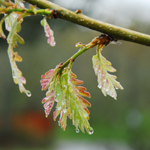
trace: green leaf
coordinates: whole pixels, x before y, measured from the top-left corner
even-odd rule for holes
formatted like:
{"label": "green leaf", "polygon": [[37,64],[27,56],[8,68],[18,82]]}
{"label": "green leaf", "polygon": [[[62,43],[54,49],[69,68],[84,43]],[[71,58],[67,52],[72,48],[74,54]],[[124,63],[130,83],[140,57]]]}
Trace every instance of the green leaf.
{"label": "green leaf", "polygon": [[24,85],[22,84],[26,84],[26,80],[23,76],[22,73],[18,68],[16,64],[16,60],[17,62],[21,62],[22,60],[22,58],[15,52],[14,54],[13,47],[9,45],[8,50],[8,54],[12,70],[12,74],[14,81],[15,84],[18,84],[20,92],[22,93],[23,92],[29,97],[31,96],[31,92],[25,89]]}
{"label": "green leaf", "polygon": [[91,106],[91,105],[87,100],[82,97],[82,96],[87,97],[91,97],[89,92],[87,92],[85,87],[81,86],[80,86],[83,82],[83,81],[76,79],[76,75],[71,72],[71,69],[67,68],[64,69],[62,73],[58,73],[58,70],[55,74],[53,73],[57,71],[55,70],[61,67],[56,67],[56,68],[49,71],[44,75],[42,75],[41,84],[42,85],[42,89],[47,89],[48,84],[49,85],[48,90],[46,94],[46,96],[42,101],[44,104],[45,111],[46,117],[48,116],[55,102],[57,103],[55,112],[54,113],[54,119],[55,121],[60,114],[59,122],[58,122],[61,127],[65,130],[67,125],[67,116],[71,119],[73,124],[76,128],[76,132],[79,132],[79,127],[82,132],[86,132],[83,130],[87,129],[85,130],[90,134],[94,133],[93,132],[92,128],[90,126],[89,121],[88,123],[90,111],[86,108]]}
{"label": "green leaf", "polygon": [[20,44],[24,44],[24,40],[16,33],[19,32],[21,29],[21,24],[22,20],[17,21],[17,19],[13,24],[12,28],[10,24],[10,27],[11,29],[7,39],[9,45],[10,45],[15,48],[18,46],[17,43],[18,41]]}
{"label": "green leaf", "polygon": [[[11,31],[12,28],[14,23],[15,23],[15,20],[17,23],[17,20],[20,15],[21,14],[18,14],[14,12],[10,14],[9,15],[5,20],[5,27],[7,31]],[[21,23],[23,20],[19,23],[21,24]],[[20,29],[21,29],[21,28],[20,27]],[[18,30],[18,32],[19,32],[19,31]]]}
{"label": "green leaf", "polygon": [[115,99],[117,98],[117,94],[115,89],[123,89],[123,88],[119,82],[115,80],[117,77],[108,73],[109,72],[114,72],[117,70],[111,66],[111,62],[110,62],[103,57],[101,53],[102,47],[98,50],[97,51],[97,55],[94,55],[92,59],[93,65],[94,70],[96,75],[97,75],[98,86],[101,90],[104,95],[104,96],[109,95]]}

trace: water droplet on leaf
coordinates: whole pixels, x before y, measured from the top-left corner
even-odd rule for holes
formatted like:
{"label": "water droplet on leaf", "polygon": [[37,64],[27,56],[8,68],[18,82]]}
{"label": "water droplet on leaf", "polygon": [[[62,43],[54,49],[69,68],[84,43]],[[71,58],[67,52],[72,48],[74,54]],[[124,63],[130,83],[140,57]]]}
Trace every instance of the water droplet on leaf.
{"label": "water droplet on leaf", "polygon": [[109,88],[106,88],[106,92],[110,91],[109,90]]}
{"label": "water droplet on leaf", "polygon": [[56,109],[61,110],[61,106]]}
{"label": "water droplet on leaf", "polygon": [[96,67],[95,70],[96,74],[98,71],[98,69]]}
{"label": "water droplet on leaf", "polygon": [[67,88],[67,85],[64,85],[64,88]]}
{"label": "water droplet on leaf", "polygon": [[26,95],[29,97],[31,97],[31,93],[28,89],[26,92]]}
{"label": "water droplet on leaf", "polygon": [[65,102],[63,100],[62,105],[65,105]]}
{"label": "water droplet on leaf", "polygon": [[103,82],[106,82],[106,79],[103,79]]}
{"label": "water droplet on leaf", "polygon": [[98,85],[98,88],[101,88],[101,85]]}
{"label": "water droplet on leaf", "polygon": [[66,113],[67,111],[67,109],[64,109],[63,112]]}
{"label": "water droplet on leaf", "polygon": [[76,132],[77,133],[79,133],[79,129],[77,127]]}
{"label": "water droplet on leaf", "polygon": [[94,132],[94,129],[91,127],[90,126],[88,134],[89,133],[91,136]]}
{"label": "water droplet on leaf", "polygon": [[89,117],[87,113],[84,113],[83,116],[85,119],[88,119]]}

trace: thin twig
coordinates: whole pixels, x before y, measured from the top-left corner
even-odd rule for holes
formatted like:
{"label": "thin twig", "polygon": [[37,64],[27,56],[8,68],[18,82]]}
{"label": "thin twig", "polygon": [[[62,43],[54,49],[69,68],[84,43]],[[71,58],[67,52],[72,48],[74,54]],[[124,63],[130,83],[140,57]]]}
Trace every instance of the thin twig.
{"label": "thin twig", "polygon": [[37,6],[37,7],[42,8],[46,8],[55,9],[57,12],[57,17],[62,19],[67,20],[76,24],[78,24],[86,27],[100,32],[105,33],[113,37],[118,40],[123,40],[132,42],[148,46],[150,46],[150,35],[145,34],[131,30],[127,29],[117,26],[100,21],[96,20],[86,16],[81,13],[77,13],[64,8],[57,5],[53,3],[46,0],[25,0],[25,1]]}

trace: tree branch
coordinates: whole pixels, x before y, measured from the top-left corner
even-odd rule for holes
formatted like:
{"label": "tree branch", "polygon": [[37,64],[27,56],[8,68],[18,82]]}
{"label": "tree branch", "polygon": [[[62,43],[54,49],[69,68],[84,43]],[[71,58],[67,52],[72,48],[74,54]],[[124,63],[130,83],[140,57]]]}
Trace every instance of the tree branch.
{"label": "tree branch", "polygon": [[25,1],[37,6],[37,7],[42,8],[46,8],[55,9],[57,12],[57,17],[74,23],[97,31],[105,33],[111,36],[117,40],[123,40],[132,42],[148,46],[150,46],[150,35],[145,34],[131,30],[127,29],[117,26],[113,25],[100,21],[96,20],[86,16],[81,13],[77,13],[64,8],[57,5],[53,3],[46,0],[25,0]]}

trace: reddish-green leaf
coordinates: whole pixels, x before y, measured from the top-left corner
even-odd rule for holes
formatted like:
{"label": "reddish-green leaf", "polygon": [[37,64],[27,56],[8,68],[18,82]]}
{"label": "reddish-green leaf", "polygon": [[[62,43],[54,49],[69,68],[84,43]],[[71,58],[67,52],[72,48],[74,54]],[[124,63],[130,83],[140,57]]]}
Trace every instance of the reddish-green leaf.
{"label": "reddish-green leaf", "polygon": [[54,34],[47,22],[46,18],[45,17],[42,21],[41,19],[41,24],[44,28],[45,34],[47,38],[48,36],[47,44],[48,42],[51,46],[55,46],[56,43],[54,39]]}
{"label": "reddish-green leaf", "polygon": [[101,53],[102,47],[99,51],[98,49],[97,55],[93,56],[92,60],[93,62],[93,66],[96,76],[97,74],[98,86],[101,90],[104,95],[104,96],[109,95],[115,99],[116,99],[117,95],[115,88],[116,89],[123,89],[123,88],[119,82],[115,80],[117,77],[108,73],[109,72],[114,72],[117,70],[115,69],[111,66],[111,63],[102,56]]}
{"label": "reddish-green leaf", "polygon": [[41,76],[42,79],[40,80],[42,88],[42,90],[46,90],[50,85],[50,83],[53,77],[55,69],[53,69],[49,70],[49,71],[45,73],[46,74]]}
{"label": "reddish-green leaf", "polygon": [[50,90],[49,94],[45,95],[47,96],[42,100],[42,103],[44,103],[44,105],[46,117],[48,117],[49,114],[53,106],[54,102],[54,91],[52,90]]}
{"label": "reddish-green leaf", "polygon": [[79,131],[79,127],[82,132],[86,129],[89,134],[91,134],[91,129],[89,122],[88,123],[90,111],[86,108],[91,106],[91,104],[81,96],[90,97],[90,93],[86,91],[86,88],[82,86],[77,86],[82,84],[84,82],[82,81],[74,78],[78,77],[77,76],[71,72],[70,68],[65,68],[62,73],[58,73],[54,74],[54,70],[56,69],[49,70],[46,74],[42,76],[41,85],[42,85],[42,89],[46,89],[48,86],[48,92],[47,90],[46,96],[42,101],[44,104],[45,111],[46,117],[48,116],[54,104],[54,100],[57,103],[55,112],[54,113],[54,119],[55,121],[60,114],[59,122],[58,122],[61,127],[65,130],[67,125],[67,116],[71,119],[73,124],[76,128],[77,133]]}

